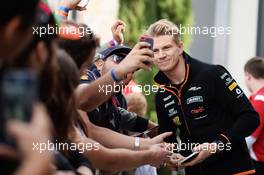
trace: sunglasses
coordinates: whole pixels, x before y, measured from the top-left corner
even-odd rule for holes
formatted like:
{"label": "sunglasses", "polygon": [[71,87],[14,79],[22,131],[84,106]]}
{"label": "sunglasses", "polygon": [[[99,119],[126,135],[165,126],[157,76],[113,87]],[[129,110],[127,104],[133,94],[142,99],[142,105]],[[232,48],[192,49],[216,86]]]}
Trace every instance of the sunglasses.
{"label": "sunglasses", "polygon": [[119,63],[125,58],[120,56],[114,54],[114,55],[111,56],[111,58],[115,63]]}

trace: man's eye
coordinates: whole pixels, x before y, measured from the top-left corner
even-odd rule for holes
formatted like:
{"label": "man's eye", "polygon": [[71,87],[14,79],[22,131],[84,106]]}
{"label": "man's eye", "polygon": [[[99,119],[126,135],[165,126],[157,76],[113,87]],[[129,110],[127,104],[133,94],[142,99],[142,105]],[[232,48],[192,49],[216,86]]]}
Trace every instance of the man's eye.
{"label": "man's eye", "polygon": [[169,50],[170,48],[170,46],[166,46],[168,47],[164,47],[163,50]]}

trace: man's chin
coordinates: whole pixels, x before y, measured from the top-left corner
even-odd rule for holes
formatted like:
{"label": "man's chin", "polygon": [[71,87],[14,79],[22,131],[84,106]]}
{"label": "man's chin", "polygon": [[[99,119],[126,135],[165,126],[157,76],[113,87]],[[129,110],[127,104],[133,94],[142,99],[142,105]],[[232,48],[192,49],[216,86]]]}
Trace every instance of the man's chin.
{"label": "man's chin", "polygon": [[159,70],[163,72],[167,72],[171,70],[170,67],[158,67]]}

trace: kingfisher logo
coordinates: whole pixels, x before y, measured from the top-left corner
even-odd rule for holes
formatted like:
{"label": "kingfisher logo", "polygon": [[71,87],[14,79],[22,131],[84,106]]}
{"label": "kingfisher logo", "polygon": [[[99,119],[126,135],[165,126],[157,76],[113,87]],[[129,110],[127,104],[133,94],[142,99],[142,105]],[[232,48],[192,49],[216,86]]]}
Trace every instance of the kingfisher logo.
{"label": "kingfisher logo", "polygon": [[191,110],[192,115],[193,114],[196,114],[204,112],[205,110],[203,106],[200,106],[196,109]]}

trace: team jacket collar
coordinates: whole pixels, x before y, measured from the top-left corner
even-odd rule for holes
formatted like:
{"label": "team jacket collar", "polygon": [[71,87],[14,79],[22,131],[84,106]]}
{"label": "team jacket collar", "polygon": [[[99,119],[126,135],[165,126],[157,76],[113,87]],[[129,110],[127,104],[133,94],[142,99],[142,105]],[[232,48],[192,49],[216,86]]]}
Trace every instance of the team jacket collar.
{"label": "team jacket collar", "polygon": [[[161,71],[159,71],[154,78],[154,81],[159,84],[161,85],[170,86],[171,84],[171,82],[165,74]],[[185,61],[185,64],[190,64],[190,61],[191,57],[185,52],[183,52],[183,57]],[[186,80],[186,77],[185,78]]]}

